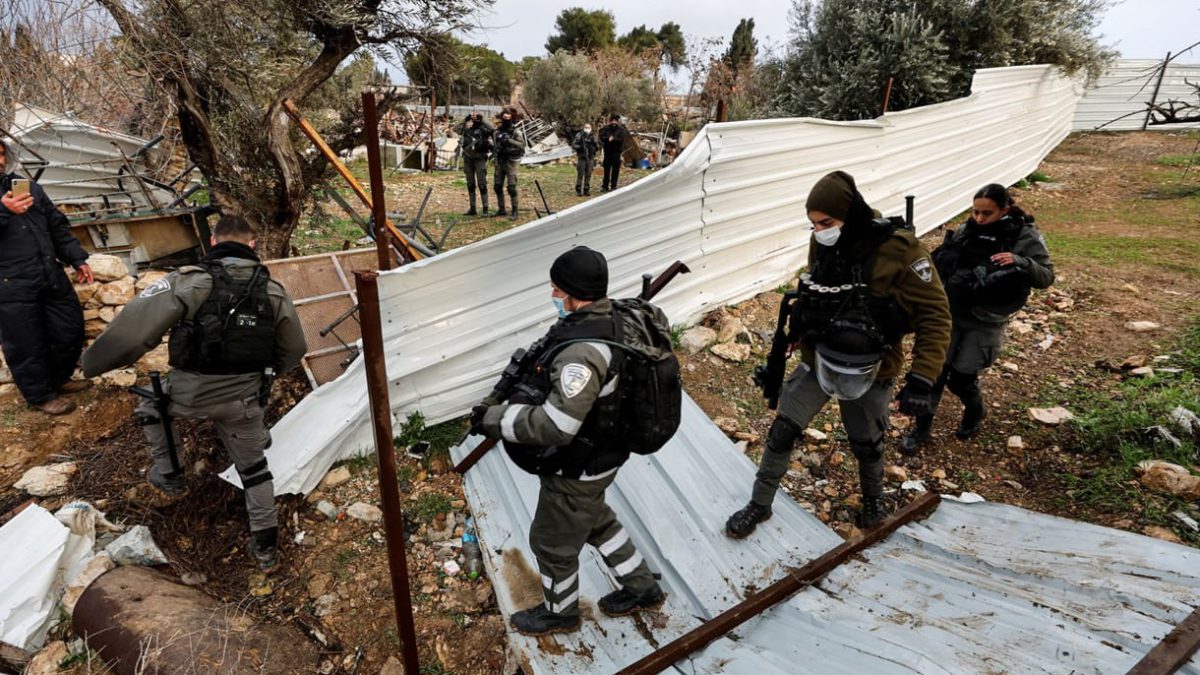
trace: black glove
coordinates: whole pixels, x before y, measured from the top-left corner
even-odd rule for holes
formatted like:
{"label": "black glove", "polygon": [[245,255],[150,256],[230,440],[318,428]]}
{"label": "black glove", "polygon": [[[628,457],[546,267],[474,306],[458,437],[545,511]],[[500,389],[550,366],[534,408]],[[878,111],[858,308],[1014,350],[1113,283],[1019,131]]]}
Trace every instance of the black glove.
{"label": "black glove", "polygon": [[473,435],[482,435],[486,436],[483,426],[484,417],[489,408],[487,404],[482,403],[473,407],[470,417],[470,424],[469,433]]}
{"label": "black glove", "polygon": [[910,373],[905,377],[905,383],[896,397],[899,402],[899,412],[905,415],[917,417],[930,415],[934,412],[932,396],[933,383],[921,376]]}

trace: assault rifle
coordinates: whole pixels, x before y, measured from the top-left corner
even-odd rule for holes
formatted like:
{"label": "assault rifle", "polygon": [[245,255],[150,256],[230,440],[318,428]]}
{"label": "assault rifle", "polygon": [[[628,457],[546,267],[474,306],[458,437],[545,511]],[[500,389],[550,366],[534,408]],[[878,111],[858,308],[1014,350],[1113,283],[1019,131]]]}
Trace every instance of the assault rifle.
{"label": "assault rifle", "polygon": [[[519,349],[514,352],[496,384],[483,402],[487,405],[497,405],[506,401],[520,388],[523,376],[532,369],[535,363],[542,353],[548,336],[544,336],[527,349]],[[655,279],[649,274],[642,275],[642,289],[638,297],[647,301],[651,300],[678,274],[691,272],[689,268],[681,261],[677,261]],[[454,467],[454,471],[459,474],[464,474],[498,443],[498,439],[489,438],[480,443],[472,452]],[[463,442],[470,435],[469,431]]]}
{"label": "assault rifle", "polygon": [[799,336],[799,327],[794,325],[792,319],[795,306],[799,299],[799,290],[790,290],[785,292],[781,301],[776,327],[772,340],[772,348],[766,364],[755,367],[753,374],[754,383],[761,388],[763,395],[767,400],[768,408],[774,411],[777,407],[783,382],[786,375],[786,368],[789,351]]}
{"label": "assault rifle", "polygon": [[159,421],[165,432],[165,440],[168,458],[172,468],[171,475],[176,476],[182,473],[173,431],[172,419],[169,412],[171,400],[162,387],[160,371],[152,371],[149,375],[152,390],[147,390],[136,386],[128,388],[130,392],[152,402],[159,417]]}

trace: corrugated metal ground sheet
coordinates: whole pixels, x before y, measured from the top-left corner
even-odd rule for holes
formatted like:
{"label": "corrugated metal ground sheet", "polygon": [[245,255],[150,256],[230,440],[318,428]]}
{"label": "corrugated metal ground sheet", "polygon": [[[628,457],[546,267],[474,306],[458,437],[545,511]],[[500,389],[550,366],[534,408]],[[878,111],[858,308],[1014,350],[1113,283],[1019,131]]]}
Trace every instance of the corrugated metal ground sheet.
{"label": "corrugated metal ground sheet", "polygon": [[[1116,131],[1141,130],[1146,117],[1147,103],[1151,101],[1162,64],[1161,60],[1119,60],[1096,82],[1096,86],[1086,91],[1077,108],[1073,126],[1076,131],[1092,130],[1102,126],[1104,130]],[[1187,82],[1200,84],[1200,64],[1172,62],[1167,66],[1156,100],[1161,104],[1171,99],[1191,102],[1194,106],[1198,101],[1197,91]],[[1200,123],[1185,125],[1148,125],[1147,130],[1177,130],[1200,127]]]}
{"label": "corrugated metal ground sheet", "polygon": [[[908,525],[811,587],[675,666],[678,673],[755,675],[809,673],[881,674],[1046,673],[1123,673],[1200,603],[1200,552],[1184,546],[996,504],[946,501],[928,520]],[[510,632],[510,642],[528,674],[612,673],[743,600],[747,586],[761,588],[784,575],[783,566],[797,566],[836,546],[841,538],[785,496],[776,500],[775,515],[747,540],[734,542],[723,534],[724,519],[747,500],[755,468],[689,398],[680,432],[657,456],[632,458],[622,469],[607,499],[670,595],[662,610],[640,619],[604,617],[593,605],[616,585],[596,552],[588,547],[581,558],[581,600],[586,618],[581,633],[533,639]],[[537,497],[537,480],[515,468],[497,448],[466,475],[466,487],[501,610],[507,615],[540,601],[540,582],[526,538]],[[475,441],[453,452],[460,460]],[[1198,659],[1184,673],[1198,673]]]}
{"label": "corrugated metal ground sheet", "polygon": [[[926,232],[968,207],[971,194],[988,181],[1012,183],[1027,175],[1069,131],[1078,95],[1077,85],[1044,65],[978,71],[967,98],[892,114],[870,121],[837,123],[810,119],[771,120],[708,125],[670,166],[617,191],[486,240],[382,274],[379,280],[392,409],[401,417],[418,408],[431,423],[461,415],[486,394],[513,350],[534,341],[555,319],[549,302],[548,269],[552,259],[572,245],[585,244],[604,252],[609,259],[612,296],[635,295],[641,274],[661,271],[676,259],[686,262],[694,273],[677,278],[657,299],[674,324],[689,323],[705,312],[772,288],[791,277],[804,262],[811,231],[802,205],[812,184],[831,169],[847,169],[856,176],[867,201],[887,214],[902,214],[904,194],[917,194],[917,229]],[[280,492],[308,492],[336,460],[362,452],[370,445],[367,399],[361,362],[355,362],[342,377],[311,393],[273,429],[274,444],[267,454]],[[236,482],[234,471],[223,475]]]}

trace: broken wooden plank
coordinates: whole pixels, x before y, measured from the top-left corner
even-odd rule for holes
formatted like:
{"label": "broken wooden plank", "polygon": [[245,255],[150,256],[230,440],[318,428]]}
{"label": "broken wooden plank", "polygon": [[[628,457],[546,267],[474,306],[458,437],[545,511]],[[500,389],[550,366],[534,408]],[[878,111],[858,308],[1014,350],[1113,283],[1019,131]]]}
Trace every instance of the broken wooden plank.
{"label": "broken wooden plank", "polygon": [[1167,675],[1174,673],[1186,664],[1200,647],[1200,608],[1197,608],[1168,634],[1129,671],[1127,675]]}

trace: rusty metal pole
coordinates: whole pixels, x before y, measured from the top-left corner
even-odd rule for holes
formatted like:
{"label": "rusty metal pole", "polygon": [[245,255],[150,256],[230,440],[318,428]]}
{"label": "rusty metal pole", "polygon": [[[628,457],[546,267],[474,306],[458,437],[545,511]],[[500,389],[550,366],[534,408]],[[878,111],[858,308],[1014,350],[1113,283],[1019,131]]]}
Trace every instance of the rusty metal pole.
{"label": "rusty metal pole", "polygon": [[883,101],[882,110],[882,114],[886,114],[889,109],[892,90],[894,81],[894,77],[889,77],[886,86]]}
{"label": "rusty metal pole", "polygon": [[357,271],[355,275],[360,311],[364,360],[379,471],[379,481],[392,589],[405,672],[414,674],[419,672],[418,654],[408,575],[403,519],[397,476],[391,413],[382,332],[377,279],[379,274],[374,271]]}
{"label": "rusty metal pole", "polygon": [[378,128],[378,118],[374,91],[365,91],[362,96],[371,193],[372,210],[379,271],[386,271],[392,269],[392,259],[389,240],[390,232],[384,225],[387,221],[386,204]]}

